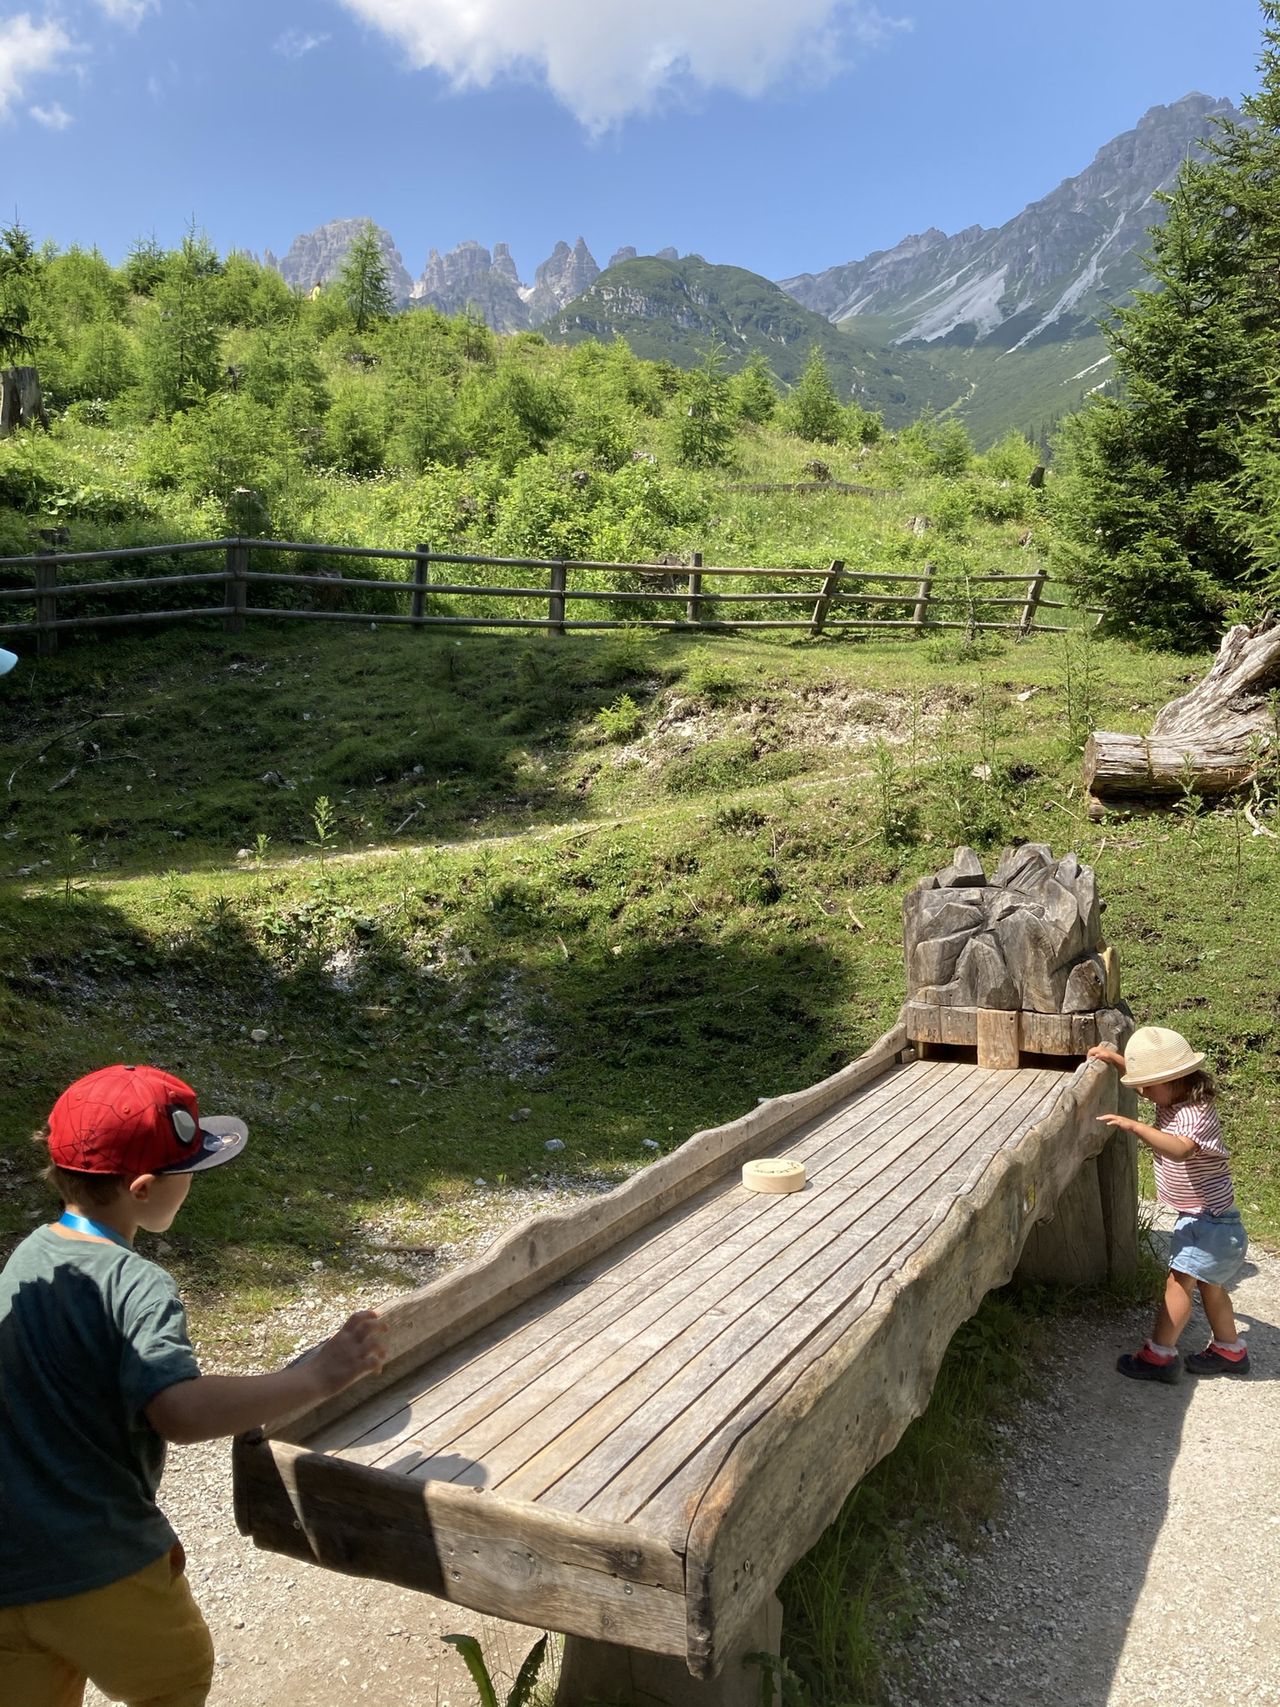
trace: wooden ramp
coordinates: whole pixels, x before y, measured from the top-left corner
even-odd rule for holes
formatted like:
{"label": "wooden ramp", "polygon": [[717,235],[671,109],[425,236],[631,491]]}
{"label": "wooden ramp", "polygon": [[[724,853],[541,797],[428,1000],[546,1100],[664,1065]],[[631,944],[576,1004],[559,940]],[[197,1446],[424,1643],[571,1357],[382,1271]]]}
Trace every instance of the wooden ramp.
{"label": "wooden ramp", "polygon": [[[777,1643],[766,1627],[776,1584],[834,1517],[847,1494],[925,1406],[947,1342],[988,1290],[1012,1275],[1032,1227],[1084,1181],[1104,1240],[1119,1250],[1133,1188],[1131,1151],[1117,1147],[1094,1115],[1116,1105],[1116,1075],[1099,1063],[988,1068],[967,1060],[921,1059],[903,1024],[834,1078],[693,1139],[604,1198],[518,1228],[468,1269],[387,1308],[392,1357],[382,1375],[288,1425],[277,1438],[247,1437],[234,1450],[238,1522],[260,1544],[349,1572],[385,1578],[482,1611],[569,1633],[563,1700],[613,1687],[618,1698],[684,1699],[670,1675],[710,1679],[747,1650]],[[741,1163],[761,1153],[804,1160],[808,1186],[789,1196],[756,1195],[740,1185]],[[640,1688],[631,1663],[668,1655],[666,1683]]]}

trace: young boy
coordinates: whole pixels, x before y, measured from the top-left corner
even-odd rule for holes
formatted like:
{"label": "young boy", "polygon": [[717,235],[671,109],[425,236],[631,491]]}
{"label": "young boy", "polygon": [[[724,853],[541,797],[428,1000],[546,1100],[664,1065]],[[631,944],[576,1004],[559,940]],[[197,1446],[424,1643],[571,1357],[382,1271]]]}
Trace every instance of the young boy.
{"label": "young boy", "polygon": [[240,1433],[327,1397],[383,1365],[382,1327],[373,1311],[358,1312],[312,1358],[272,1374],[243,1377],[201,1376],[190,1342],[183,1308],[170,1275],[131,1248],[138,1228],[161,1234],[171,1225],[187,1194],[193,1173],[234,1159],[246,1144],[246,1128],[232,1116],[201,1118],[194,1093],[186,1083],[151,1066],[107,1066],[77,1081],[56,1101],[46,1131],[50,1179],[66,1205],[60,1220],[27,1236],[0,1274],[0,1703],[5,1707],[78,1707],[89,1679],[111,1698],[146,1707],[203,1707],[210,1686],[214,1657],[208,1630],[185,1581],[183,1549],[155,1502],[168,1442],[187,1443]]}

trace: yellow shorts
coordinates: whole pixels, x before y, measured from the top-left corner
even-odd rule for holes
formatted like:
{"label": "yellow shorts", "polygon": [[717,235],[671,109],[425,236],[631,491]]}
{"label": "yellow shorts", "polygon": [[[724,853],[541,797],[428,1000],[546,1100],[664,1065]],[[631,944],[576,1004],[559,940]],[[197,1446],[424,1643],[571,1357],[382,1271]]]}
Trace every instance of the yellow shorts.
{"label": "yellow shorts", "polygon": [[92,1681],[106,1696],[134,1707],[204,1707],[212,1680],[214,1657],[210,1634],[187,1584],[180,1544],[142,1571],[97,1590],[23,1606],[0,1608],[0,1707],[80,1707],[87,1681]]}

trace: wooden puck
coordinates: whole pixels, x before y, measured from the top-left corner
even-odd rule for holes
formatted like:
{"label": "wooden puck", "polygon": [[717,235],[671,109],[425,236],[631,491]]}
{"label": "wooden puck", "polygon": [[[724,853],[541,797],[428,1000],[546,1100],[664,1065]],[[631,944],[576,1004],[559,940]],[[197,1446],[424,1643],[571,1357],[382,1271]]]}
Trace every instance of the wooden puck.
{"label": "wooden puck", "polygon": [[799,1191],[804,1188],[806,1181],[806,1171],[803,1163],[786,1159],[757,1159],[744,1164],[742,1171],[742,1184],[746,1189],[762,1193],[779,1194]]}

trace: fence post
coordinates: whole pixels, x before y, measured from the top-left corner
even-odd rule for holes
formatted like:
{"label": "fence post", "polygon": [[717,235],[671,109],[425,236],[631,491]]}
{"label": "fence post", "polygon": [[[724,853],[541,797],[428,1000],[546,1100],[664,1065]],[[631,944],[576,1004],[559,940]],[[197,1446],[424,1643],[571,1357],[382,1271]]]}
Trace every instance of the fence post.
{"label": "fence post", "polygon": [[228,544],[226,551],[226,603],[231,609],[224,619],[225,632],[240,633],[244,630],[247,601],[247,577],[249,561],[249,546],[244,540],[236,539]]}
{"label": "fence post", "polygon": [[565,595],[567,575],[567,565],[563,559],[552,565],[550,574],[549,609],[550,627],[548,631],[552,636],[563,637],[565,633],[564,623],[565,615]]}
{"label": "fence post", "polygon": [[1034,628],[1036,614],[1047,576],[1047,571],[1041,569],[1030,580],[1025,601],[1019,618],[1019,638],[1027,636]]}
{"label": "fence post", "polygon": [[912,620],[913,625],[918,628],[924,626],[927,620],[927,611],[931,596],[931,589],[935,566],[931,563],[926,563],[924,574],[917,587],[915,604]]}
{"label": "fence post", "polygon": [[57,619],[57,597],[53,590],[57,587],[58,565],[56,556],[50,555],[49,561],[35,564],[37,657],[51,656],[56,653],[58,645],[58,630],[46,626]]}
{"label": "fence post", "polygon": [[839,588],[840,578],[844,568],[844,560],[834,560],[831,564],[814,607],[810,629],[811,638],[821,633],[825,623],[829,606]]}
{"label": "fence post", "polygon": [[431,548],[426,544],[420,543],[414,548],[417,554],[414,561],[411,600],[411,614],[413,625],[417,627],[421,626],[425,617],[428,562]]}
{"label": "fence post", "polygon": [[703,559],[701,551],[694,551],[691,558],[691,567],[688,580],[688,597],[686,607],[686,621],[695,625],[701,623],[701,611],[702,599],[701,595],[702,579],[701,570]]}

